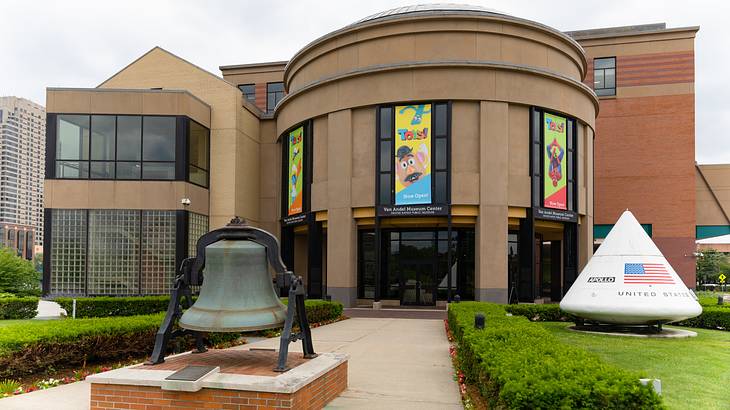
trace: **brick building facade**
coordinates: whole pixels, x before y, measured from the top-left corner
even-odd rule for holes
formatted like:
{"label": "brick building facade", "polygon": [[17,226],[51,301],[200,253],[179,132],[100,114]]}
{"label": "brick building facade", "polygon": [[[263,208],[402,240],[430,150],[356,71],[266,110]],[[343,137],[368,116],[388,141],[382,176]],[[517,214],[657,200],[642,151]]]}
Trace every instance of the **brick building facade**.
{"label": "brick building facade", "polygon": [[[630,208],[689,288],[695,285],[695,260],[694,256],[696,219],[695,200],[695,124],[694,67],[694,40],[699,27],[667,28],[665,24],[645,25],[581,31],[567,33],[582,45],[588,58],[589,69],[584,83],[594,88],[599,87],[600,112],[596,120],[594,197],[595,213],[594,228],[598,243],[625,209]],[[600,63],[614,58],[614,85],[612,94],[610,85],[594,77],[602,74]]]}

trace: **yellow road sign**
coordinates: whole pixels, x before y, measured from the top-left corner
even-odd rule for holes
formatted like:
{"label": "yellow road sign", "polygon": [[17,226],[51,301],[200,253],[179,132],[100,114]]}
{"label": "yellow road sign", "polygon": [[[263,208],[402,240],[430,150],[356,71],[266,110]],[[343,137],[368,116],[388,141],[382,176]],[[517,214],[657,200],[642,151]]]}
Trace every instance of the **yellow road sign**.
{"label": "yellow road sign", "polygon": [[720,282],[720,283],[724,284],[725,282],[726,276],[722,273],[721,273],[718,278]]}

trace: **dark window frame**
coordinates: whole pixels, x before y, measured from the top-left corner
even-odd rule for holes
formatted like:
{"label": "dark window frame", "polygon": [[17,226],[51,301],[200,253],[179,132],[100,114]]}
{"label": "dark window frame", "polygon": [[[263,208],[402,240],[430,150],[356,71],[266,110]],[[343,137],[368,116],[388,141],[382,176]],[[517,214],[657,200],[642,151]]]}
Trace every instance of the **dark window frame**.
{"label": "dark window frame", "polygon": [[[273,113],[280,100],[283,99],[286,94],[286,91],[283,82],[270,82],[266,84],[266,113]],[[282,88],[281,91],[270,91],[270,87],[275,85],[281,85]],[[272,107],[269,103],[270,103],[269,98],[273,93],[274,97],[274,102]]]}
{"label": "dark window frame", "polygon": [[[431,144],[430,148],[431,162],[431,181],[432,205],[451,205],[451,170],[452,160],[451,156],[452,132],[452,101],[434,100],[432,101],[412,101],[400,102],[376,106],[376,137],[375,198],[376,206],[380,205],[387,206],[395,206],[394,162],[396,137],[394,128],[395,124],[395,106],[407,105],[431,104]],[[446,125],[445,134],[436,136],[437,122],[436,110],[438,105],[446,110]],[[436,152],[437,140],[445,140],[445,158],[446,162],[445,167],[437,167],[435,159],[437,155]],[[390,158],[387,169],[383,169],[381,161],[381,143],[390,143]],[[381,180],[384,176],[388,178],[390,186],[390,195],[388,202],[383,202],[381,190]],[[444,193],[437,192],[437,185],[438,175],[444,175],[445,180]],[[383,137],[384,127],[387,127],[388,137]],[[443,201],[435,201],[441,195],[443,195]],[[388,124],[384,124],[382,120],[387,120]]]}
{"label": "dark window frame", "polygon": [[[188,164],[189,152],[189,129],[188,122],[192,121],[206,129],[208,133],[207,153],[208,157],[208,167],[210,168],[210,129],[187,116],[175,115],[110,114],[98,114],[67,112],[60,113],[48,113],[46,117],[47,130],[46,147],[46,179],[69,180],[116,181],[185,181],[201,187],[201,185],[190,181]],[[87,116],[89,120],[89,133],[88,160],[66,160],[57,158],[57,141],[59,137],[58,125],[61,117],[65,115]],[[144,161],[144,123],[146,117],[162,117],[175,119],[175,146],[174,151],[175,159],[171,161]],[[92,136],[91,117],[95,115],[115,116],[114,155],[114,160],[91,160]],[[139,160],[118,160],[119,128],[118,117],[140,117],[140,133]],[[87,167],[87,176],[77,178],[61,177],[57,176],[57,166],[58,162],[77,162]],[[173,178],[144,178],[144,169],[145,163],[152,164],[172,164],[173,170]],[[113,163],[114,174],[113,178],[91,178],[91,163]],[[134,164],[140,164],[139,178],[117,178],[117,171],[119,163]],[[210,183],[210,169],[208,169],[207,182],[206,190]]]}
{"label": "dark window frame", "polygon": [[[254,83],[248,83],[246,84],[240,84],[237,86],[242,93],[245,99],[250,102],[250,103],[255,104],[256,96],[256,84]],[[251,87],[252,92],[247,92],[243,87]]]}
{"label": "dark window frame", "polygon": [[532,206],[544,208],[544,185],[543,177],[545,156],[543,152],[544,146],[544,114],[548,114],[562,117],[566,119],[566,203],[568,211],[577,212],[579,199],[578,190],[578,154],[577,122],[576,118],[561,113],[538,107],[530,107],[530,149],[529,172],[532,181],[531,188]]}
{"label": "dark window frame", "polygon": [[[185,180],[194,185],[209,189],[210,183],[210,174],[211,162],[210,153],[211,149],[210,138],[210,129],[206,127],[202,124],[188,117],[188,123],[186,127],[186,142],[185,146],[186,152],[185,154],[186,160]],[[192,127],[190,127],[190,122],[194,123],[207,130],[206,156],[207,168],[203,168],[192,164],[191,161],[190,149],[192,145],[190,137]],[[204,171],[206,175],[206,180],[205,185],[198,184],[190,179],[190,168],[192,167]]]}
{"label": "dark window frame", "polygon": [[[373,241],[374,250],[379,246],[385,254],[381,261],[381,270],[385,273],[395,268],[386,269],[388,259],[387,254],[392,241],[423,242],[431,242],[433,254],[429,258],[437,267],[440,262],[448,262],[441,259],[447,257],[439,256],[438,245],[442,242],[446,242],[448,246],[453,246],[454,258],[452,262],[458,262],[460,255],[469,252],[465,249],[470,238],[474,241],[474,248],[471,252],[471,258],[465,259],[460,262],[470,262],[474,265],[463,263],[457,265],[456,279],[454,277],[455,286],[453,290],[454,294],[459,294],[463,300],[473,300],[476,296],[476,229],[472,227],[454,227],[453,230],[456,234],[451,238],[452,243],[448,245],[447,227],[433,227],[429,228],[383,228],[380,245],[374,236]],[[361,299],[374,299],[365,295],[365,288],[366,284],[363,276],[365,272],[364,245],[363,237],[368,234],[376,235],[373,228],[357,229],[357,297]],[[413,232],[425,232],[435,234],[429,239],[403,239],[401,234],[397,240],[391,239],[391,233],[411,233]],[[434,280],[435,302],[446,300],[446,297],[439,297],[439,281],[438,266],[434,271]],[[382,299],[393,300],[400,299],[400,294],[397,298],[388,297],[387,289],[389,282],[387,277],[380,283]],[[377,281],[367,285],[377,293]],[[473,285],[471,289],[467,289],[469,282]],[[466,274],[471,269],[471,275]],[[377,260],[373,263],[378,264]]]}
{"label": "dark window frame", "polygon": [[[594,58],[593,63],[593,85],[592,87],[596,93],[596,95],[600,97],[605,96],[615,96],[617,87],[617,59],[615,55],[611,57],[606,57]],[[603,86],[599,88],[597,87],[596,76],[597,72],[601,72],[603,80],[603,84],[605,85],[605,76],[606,70],[613,70],[614,74],[614,80],[613,87],[607,87]],[[596,68],[596,62],[599,60],[613,60],[613,67]]]}
{"label": "dark window frame", "polygon": [[[311,186],[313,178],[313,120],[308,120],[291,127],[282,133],[279,140],[282,144],[281,171],[281,219],[311,212]],[[288,179],[289,171],[288,167],[289,153],[289,142],[288,140],[290,132],[300,127],[303,127],[304,167],[304,178],[302,188],[302,212],[298,214],[288,215]]]}

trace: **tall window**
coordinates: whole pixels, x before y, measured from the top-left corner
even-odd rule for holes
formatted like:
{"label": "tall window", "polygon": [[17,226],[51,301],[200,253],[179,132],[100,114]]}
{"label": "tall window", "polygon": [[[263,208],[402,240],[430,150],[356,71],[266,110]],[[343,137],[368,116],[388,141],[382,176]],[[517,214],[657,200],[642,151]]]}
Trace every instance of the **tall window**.
{"label": "tall window", "polygon": [[611,96],[616,94],[616,57],[610,57],[608,58],[600,58],[594,59],[594,90],[598,96]]}
{"label": "tall window", "polygon": [[267,112],[273,112],[275,108],[278,103],[284,96],[284,86],[283,82],[277,82],[275,83],[267,83]]}
{"label": "tall window", "polygon": [[150,116],[78,115],[59,115],[57,122],[56,163],[56,177],[75,179],[139,179],[166,180],[175,178],[176,117]]}
{"label": "tall window", "polygon": [[188,180],[193,183],[204,187],[208,187],[208,171],[209,167],[208,163],[209,149],[209,133],[208,129],[193,121],[190,121],[189,136],[189,171]]}
{"label": "tall window", "polygon": [[242,84],[244,85],[239,85],[238,87],[241,91],[242,92],[245,99],[250,102],[255,104],[255,84]]}
{"label": "tall window", "polygon": [[60,178],[89,178],[89,172],[88,164],[89,148],[90,120],[89,115],[63,115],[58,117],[57,130],[58,135],[56,149],[56,175]]}
{"label": "tall window", "polygon": [[[208,187],[209,155],[209,130],[196,122],[186,118],[188,126],[177,124],[181,117],[169,116],[99,115],[73,115],[59,114],[56,121],[55,165],[52,161],[47,178],[76,179],[132,180],[186,180],[184,169],[188,169],[188,181]],[[180,163],[177,168],[175,163],[185,161],[182,154],[178,159],[178,152],[187,152],[189,156],[188,164]],[[190,132],[185,135],[186,127]],[[53,146],[53,139],[48,141]]]}
{"label": "tall window", "polygon": [[143,179],[175,179],[175,117],[144,117],[143,122],[142,145],[142,157],[143,161],[142,174]]}
{"label": "tall window", "polygon": [[[405,159],[411,157],[420,158],[424,171],[415,171],[418,175],[427,175],[430,187],[421,191],[431,195],[429,203],[438,204],[448,204],[450,200],[449,165],[449,137],[450,133],[449,106],[447,102],[401,106],[390,106],[380,107],[378,111],[376,163],[377,167],[376,186],[376,205],[398,205],[396,192],[401,182],[395,181],[405,176],[405,180],[409,179],[408,171],[399,174],[400,168],[394,169],[396,162],[401,165],[403,170],[409,169]],[[431,121],[430,127],[426,126],[426,133],[415,135],[406,129],[400,129],[396,132],[396,117],[404,112],[413,116],[417,115],[424,121]],[[411,146],[404,144],[404,141],[419,140],[431,141]],[[431,118],[426,120],[427,114]]]}

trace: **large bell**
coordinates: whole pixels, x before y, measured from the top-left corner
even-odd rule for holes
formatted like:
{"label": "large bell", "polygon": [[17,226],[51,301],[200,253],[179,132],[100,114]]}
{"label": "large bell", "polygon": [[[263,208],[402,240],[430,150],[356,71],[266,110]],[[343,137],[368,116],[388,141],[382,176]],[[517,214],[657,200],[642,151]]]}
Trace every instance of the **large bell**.
{"label": "large bell", "polygon": [[206,247],[204,277],[199,296],[193,306],[186,310],[180,319],[179,324],[182,328],[206,332],[228,332],[249,331],[281,327],[286,319],[286,308],[280,301],[275,292],[268,267],[265,247],[255,242],[244,240],[221,240]]}

